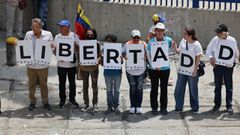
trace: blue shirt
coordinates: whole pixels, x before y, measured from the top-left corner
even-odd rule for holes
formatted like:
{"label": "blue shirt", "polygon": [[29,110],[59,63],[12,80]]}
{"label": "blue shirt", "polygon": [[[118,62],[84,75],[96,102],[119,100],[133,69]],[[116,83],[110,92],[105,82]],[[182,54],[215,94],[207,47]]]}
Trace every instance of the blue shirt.
{"label": "blue shirt", "polygon": [[[152,37],[147,45],[147,53],[150,54],[151,54],[151,44],[149,43],[154,42],[158,42],[155,37],[153,39]],[[171,48],[172,44],[172,38],[168,37],[169,36],[164,36],[163,42],[164,41],[166,41],[168,43],[169,47],[169,50]],[[156,70],[152,67],[150,62],[148,62],[148,69],[154,70]],[[166,70],[170,69],[170,66],[166,66],[168,67],[160,67],[162,68],[159,70],[163,71],[161,70]],[[150,61],[151,60],[150,56],[152,55],[148,55],[148,60]]]}

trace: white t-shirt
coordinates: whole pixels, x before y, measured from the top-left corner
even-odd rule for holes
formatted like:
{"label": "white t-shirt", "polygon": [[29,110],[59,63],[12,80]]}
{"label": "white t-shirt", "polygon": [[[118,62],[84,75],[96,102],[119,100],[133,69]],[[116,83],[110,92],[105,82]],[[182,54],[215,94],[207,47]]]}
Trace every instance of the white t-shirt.
{"label": "white t-shirt", "polygon": [[155,25],[152,25],[149,29],[149,31],[147,32],[154,34],[155,34]]}
{"label": "white t-shirt", "polygon": [[235,40],[236,39],[230,36],[227,36],[227,39],[221,39],[217,36],[214,37],[214,39],[213,37],[207,47],[206,54],[209,59],[213,57],[215,58],[217,54],[216,55],[219,45],[220,47],[220,43],[223,41],[227,41],[230,43],[228,44],[233,44],[234,46],[234,59],[237,63],[239,55],[239,51],[237,45],[237,41]]}
{"label": "white t-shirt", "polygon": [[[188,43],[188,51],[194,52],[195,54],[195,56],[202,55],[203,54],[203,50],[201,45],[199,41],[195,41],[194,43]],[[179,49],[181,54],[181,50],[187,50],[186,44],[186,40],[184,39],[182,39],[180,43]]]}
{"label": "white t-shirt", "polygon": [[[75,62],[63,61],[57,61],[57,65],[58,67],[69,68],[75,67],[77,64],[76,63],[76,59]],[[79,39],[77,35],[75,33],[71,32],[70,32],[68,36],[64,36],[66,37],[74,38],[74,42],[79,45]],[[57,35],[56,35],[54,40],[56,40],[60,37],[58,36],[62,36],[64,35],[59,34]],[[74,52],[74,57],[76,57],[76,56]]]}
{"label": "white t-shirt", "polygon": [[[33,53],[35,57],[35,51],[36,41],[37,39],[33,31],[30,31],[26,33],[24,41],[25,40],[32,40],[33,44]],[[43,30],[42,29],[41,35],[39,39],[47,41],[52,41],[53,39],[51,32]],[[40,64],[34,62],[33,64],[26,64],[28,68],[35,69],[42,69],[50,67],[48,65]]]}

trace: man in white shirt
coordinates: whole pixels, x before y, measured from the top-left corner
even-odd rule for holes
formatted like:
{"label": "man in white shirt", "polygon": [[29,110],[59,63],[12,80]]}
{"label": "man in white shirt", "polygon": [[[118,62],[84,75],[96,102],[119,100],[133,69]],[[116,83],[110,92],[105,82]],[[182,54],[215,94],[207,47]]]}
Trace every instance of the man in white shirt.
{"label": "man in white shirt", "polygon": [[223,79],[224,79],[225,84],[226,88],[226,107],[229,114],[233,114],[232,103],[233,85],[233,81],[232,77],[233,73],[233,69],[235,64],[238,60],[239,54],[239,52],[235,38],[229,36],[228,29],[227,25],[223,24],[221,24],[215,31],[217,34],[210,42],[207,47],[206,54],[210,60],[210,62],[213,67],[214,76],[215,88],[214,92],[215,94],[214,101],[215,105],[212,110],[212,112],[218,112],[220,108],[221,104],[221,91]]}
{"label": "man in white shirt", "polygon": [[[48,88],[47,84],[48,72],[48,65],[40,64],[39,64],[35,62],[32,64],[27,64],[27,72],[29,84],[29,96],[30,100],[29,111],[33,111],[37,100],[35,94],[36,90],[36,86],[39,84],[40,86],[42,102],[44,106],[44,109],[51,110],[51,108],[48,102]],[[53,39],[51,32],[43,30],[42,28],[43,24],[40,18],[35,18],[33,19],[32,20],[32,27],[31,25],[32,31],[28,31],[25,36],[25,40],[32,40],[33,44],[33,54],[35,54],[36,40],[38,39],[43,40],[52,41]]]}
{"label": "man in white shirt", "polygon": [[77,48],[79,44],[79,39],[77,35],[70,30],[70,22],[67,20],[63,20],[58,23],[60,33],[55,36],[55,42],[61,38],[68,38],[74,40],[74,45],[73,43],[71,47],[74,48],[75,53],[73,52],[71,53],[74,53],[72,59],[72,61],[62,61],[64,60],[57,61],[58,72],[59,82],[59,94],[60,100],[59,107],[61,108],[65,105],[66,95],[66,80],[68,76],[69,86],[69,102],[74,105],[74,106],[79,107],[79,105],[76,101],[75,99],[76,93],[76,85],[75,80],[77,68],[76,70],[77,63],[76,65],[76,54],[78,49]]}

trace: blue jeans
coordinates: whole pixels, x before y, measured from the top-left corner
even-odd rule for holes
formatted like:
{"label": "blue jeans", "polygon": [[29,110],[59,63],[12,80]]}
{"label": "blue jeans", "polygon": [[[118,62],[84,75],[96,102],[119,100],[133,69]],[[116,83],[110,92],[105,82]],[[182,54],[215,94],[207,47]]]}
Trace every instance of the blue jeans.
{"label": "blue jeans", "polygon": [[229,68],[224,66],[215,65],[217,66],[213,69],[214,73],[215,90],[214,91],[215,94],[214,101],[216,107],[220,107],[221,105],[221,91],[223,79],[224,79],[224,81],[226,89],[226,108],[231,108],[232,106],[232,102],[233,86],[233,77],[232,79],[233,72],[233,68]]}
{"label": "blue jeans", "polygon": [[46,29],[46,24],[47,18],[48,4],[48,0],[39,0],[38,3],[38,15],[39,17],[44,23],[43,29],[47,30]]}
{"label": "blue jeans", "polygon": [[174,95],[176,103],[175,109],[177,110],[181,110],[183,109],[184,101],[184,97],[185,93],[186,85],[188,82],[190,98],[190,103],[192,110],[196,110],[197,111],[199,110],[199,106],[198,91],[198,85],[199,77],[197,76],[193,77],[191,76],[185,75],[178,73],[178,76],[175,90]]}
{"label": "blue jeans", "polygon": [[104,75],[105,79],[105,81],[107,89],[107,104],[108,108],[114,107],[115,108],[119,106],[119,97],[120,89],[121,79],[121,75],[109,76]]}
{"label": "blue jeans", "polygon": [[125,74],[127,74],[127,78],[130,86],[130,97],[131,107],[141,107],[143,96],[143,85],[144,77],[144,73],[140,75],[135,76],[128,73]]}

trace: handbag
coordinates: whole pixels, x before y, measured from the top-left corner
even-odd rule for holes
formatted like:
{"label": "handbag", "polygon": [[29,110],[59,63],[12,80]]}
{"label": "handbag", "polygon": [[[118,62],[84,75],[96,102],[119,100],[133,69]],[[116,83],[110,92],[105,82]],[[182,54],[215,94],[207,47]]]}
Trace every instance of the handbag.
{"label": "handbag", "polygon": [[[203,76],[205,73],[204,66],[205,68],[205,63],[204,62],[200,60],[200,63],[199,63],[197,72],[199,77]],[[186,50],[188,50],[188,44],[186,40]]]}
{"label": "handbag", "polygon": [[27,7],[27,1],[25,0],[19,0],[18,7],[22,10]]}

